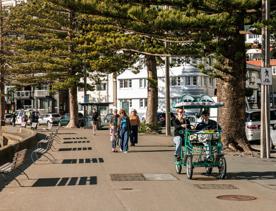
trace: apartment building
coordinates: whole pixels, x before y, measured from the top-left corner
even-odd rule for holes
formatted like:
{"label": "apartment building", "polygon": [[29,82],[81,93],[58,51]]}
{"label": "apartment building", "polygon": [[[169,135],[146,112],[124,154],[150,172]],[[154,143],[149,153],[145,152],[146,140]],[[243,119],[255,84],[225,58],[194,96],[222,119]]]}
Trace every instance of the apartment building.
{"label": "apartment building", "polygon": [[4,9],[5,8],[16,6],[18,4],[23,3],[21,2],[25,2],[28,0],[0,0],[2,1],[2,5]]}
{"label": "apartment building", "polygon": [[[137,73],[135,73],[130,70],[125,70],[122,74],[118,75],[115,84],[112,74],[105,77],[100,85],[96,86],[95,91],[87,91],[88,98],[86,100],[92,105],[97,106],[102,104],[101,110],[101,114],[107,114],[113,106],[113,102],[117,100],[117,106],[121,108],[123,107],[129,110],[136,109],[141,116],[145,115],[147,107],[147,90],[148,84],[146,67],[144,67]],[[210,96],[214,96],[216,84],[214,79],[204,74],[197,68],[190,64],[186,63],[179,66],[170,68],[170,85],[171,105],[171,109],[174,110],[173,106],[180,98],[183,94],[206,94]],[[165,67],[160,65],[157,69],[158,79],[158,111],[165,111]],[[84,101],[84,89],[78,89],[78,101],[80,105],[82,105]],[[116,96],[114,96],[114,89],[116,89]],[[82,106],[80,106],[80,110],[83,110]]]}

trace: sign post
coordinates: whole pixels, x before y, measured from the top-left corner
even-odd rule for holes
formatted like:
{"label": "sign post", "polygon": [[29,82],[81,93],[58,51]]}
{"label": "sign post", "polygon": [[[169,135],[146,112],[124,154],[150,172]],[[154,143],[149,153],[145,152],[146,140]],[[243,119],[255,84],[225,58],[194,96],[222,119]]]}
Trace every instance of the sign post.
{"label": "sign post", "polygon": [[261,67],[261,85],[272,85],[272,69],[267,67],[263,67],[262,69]]}
{"label": "sign post", "polygon": [[[270,32],[268,28],[269,27],[265,25],[262,29],[262,45],[263,63],[261,71],[261,158],[267,158],[267,160],[270,156],[270,119],[269,117],[270,113],[269,90],[269,86],[272,85],[272,74],[270,66]],[[268,20],[269,22],[270,14],[270,0],[262,0],[262,20],[267,22]]]}

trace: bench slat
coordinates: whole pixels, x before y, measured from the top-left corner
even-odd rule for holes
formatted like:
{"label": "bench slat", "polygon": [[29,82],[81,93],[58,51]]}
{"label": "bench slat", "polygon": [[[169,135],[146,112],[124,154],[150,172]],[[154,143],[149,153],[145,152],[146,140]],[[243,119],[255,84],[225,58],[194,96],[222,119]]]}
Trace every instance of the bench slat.
{"label": "bench slat", "polygon": [[3,173],[8,173],[15,169],[21,165],[22,165],[25,160],[26,155],[27,153],[27,149],[24,149],[15,153],[13,158],[13,162],[10,162],[6,163],[0,167],[0,172]]}
{"label": "bench slat", "polygon": [[47,151],[46,149],[42,148],[36,148],[38,149],[34,150],[34,152],[39,153],[43,153]]}
{"label": "bench slat", "polygon": [[1,172],[5,172],[12,167],[12,163],[6,163],[8,164],[2,167],[1,165],[0,173]]}

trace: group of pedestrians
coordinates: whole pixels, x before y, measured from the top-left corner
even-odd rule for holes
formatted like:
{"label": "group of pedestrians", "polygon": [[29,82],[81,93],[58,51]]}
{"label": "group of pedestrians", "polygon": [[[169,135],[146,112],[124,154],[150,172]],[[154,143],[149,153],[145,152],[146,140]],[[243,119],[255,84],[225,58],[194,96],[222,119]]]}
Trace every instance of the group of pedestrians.
{"label": "group of pedestrians", "polygon": [[124,109],[120,109],[119,114],[117,109],[113,109],[113,115],[110,122],[110,137],[112,144],[112,152],[117,152],[117,146],[119,146],[119,150],[125,153],[127,153],[129,149],[129,139],[130,141],[130,145],[133,146],[138,143],[138,129],[140,125],[140,122],[139,117],[136,110],[132,110],[132,111],[129,117]]}

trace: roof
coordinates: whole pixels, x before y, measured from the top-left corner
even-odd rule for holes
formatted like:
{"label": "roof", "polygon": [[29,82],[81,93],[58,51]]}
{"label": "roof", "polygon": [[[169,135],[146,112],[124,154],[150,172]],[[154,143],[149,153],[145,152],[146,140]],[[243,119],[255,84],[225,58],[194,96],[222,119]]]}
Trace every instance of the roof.
{"label": "roof", "polygon": [[262,53],[261,49],[248,49],[246,52],[246,54],[254,54],[258,53],[261,54]]}
{"label": "roof", "polygon": [[[177,76],[181,76],[186,75],[184,76],[202,75],[206,75],[200,72],[202,71],[193,65],[186,63],[180,66],[172,67],[170,67],[170,76],[172,77]],[[137,73],[132,72],[130,68],[126,70],[117,77],[117,79],[129,79],[146,78],[147,76],[147,69],[145,65],[144,67],[140,69]],[[157,73],[158,77],[165,77],[165,67],[164,65],[162,66],[157,66]]]}
{"label": "roof", "polygon": [[[263,66],[262,65],[262,60],[249,60],[251,61],[246,61],[247,64],[259,67]],[[270,62],[271,67],[272,66],[276,66],[276,59],[271,59]]]}

